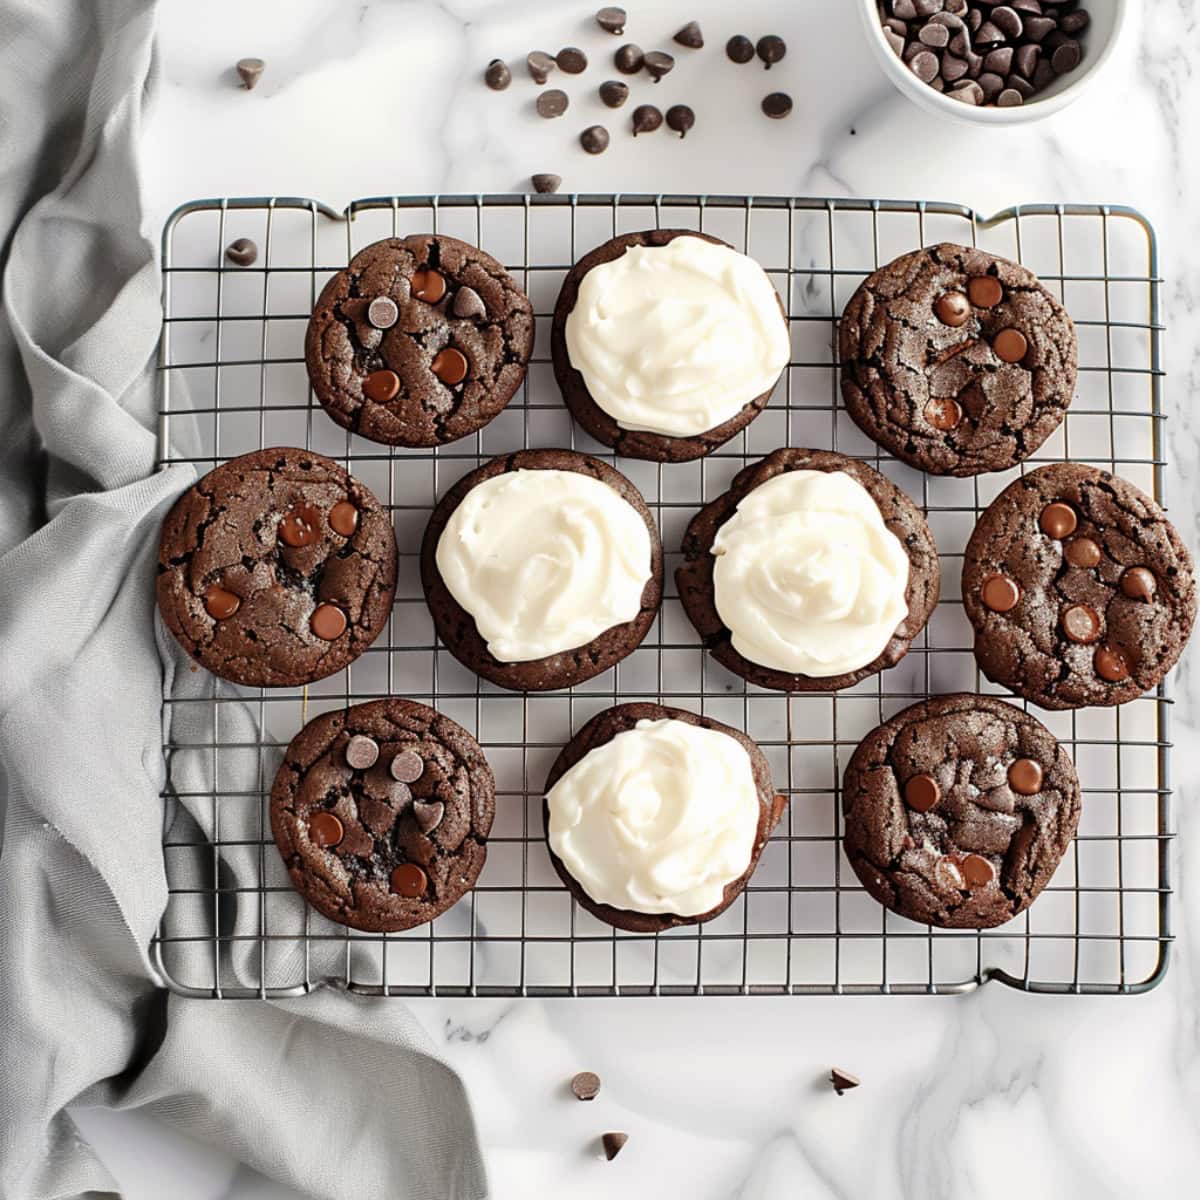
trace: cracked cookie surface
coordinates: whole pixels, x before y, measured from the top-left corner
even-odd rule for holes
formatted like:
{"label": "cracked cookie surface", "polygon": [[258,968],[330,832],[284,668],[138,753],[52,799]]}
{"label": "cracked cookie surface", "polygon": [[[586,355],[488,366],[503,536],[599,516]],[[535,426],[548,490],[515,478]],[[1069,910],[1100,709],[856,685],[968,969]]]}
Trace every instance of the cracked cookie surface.
{"label": "cracked cookie surface", "polygon": [[[725,667],[758,686],[781,690],[834,690],[849,687],[868,676],[896,664],[904,656],[937,605],[940,585],[940,564],[933,538],[922,512],[895,484],[865,463],[831,452],[785,447],[744,468],[735,477],[728,492],[703,507],[689,522],[682,544],[683,562],[676,568],[676,581],[681,603],[707,650]],[[872,662],[854,672],[821,678],[789,673],[751,661],[734,649],[730,630],[722,620],[715,603],[713,543],[721,527],[735,514],[738,505],[755,487],[792,470],[843,471],[863,487],[877,504],[886,527],[900,540],[909,558],[910,570],[906,596],[909,611],[880,655]]]}
{"label": "cracked cookie surface", "polygon": [[868,734],[857,747],[845,771],[842,796],[847,857],[868,892],[888,908],[909,919],[946,928],[988,928],[1005,923],[1030,905],[1052,876],[1076,832],[1080,811],[1080,789],[1072,760],[1050,732],[1032,716],[993,698],[954,693],[913,705]]}
{"label": "cracked cookie surface", "polygon": [[981,515],[964,553],[962,600],[975,631],[975,654],[986,676],[1049,710],[1121,704],[1156,686],[1179,658],[1195,619],[1196,597],[1191,554],[1159,506],[1130,482],[1094,467],[1065,463],[1042,467],[1011,483]]}
{"label": "cracked cookie surface", "polygon": [[191,657],[219,677],[250,686],[298,686],[330,675],[358,657],[375,640],[389,617],[397,572],[397,550],[390,517],[370,491],[334,462],[312,452],[291,448],[274,448],[250,453],[214,469],[180,497],[164,521],[161,534],[157,583],[158,603],[164,622]]}
{"label": "cracked cookie surface", "polygon": [[482,250],[444,234],[384,239],[363,249],[323,287],[306,334],[306,362],[315,395],[335,422],[369,439],[391,445],[429,448],[459,439],[483,427],[505,407],[523,380],[534,339],[534,317],[529,299],[499,262]]}
{"label": "cracked cookie surface", "polygon": [[335,922],[371,932],[404,930],[428,922],[452,906],[473,887],[485,863],[487,839],[495,813],[495,780],[479,745],[465,729],[423,704],[391,697],[325,714],[309,722],[290,743],[274,781],[270,802],[271,829],[294,887],[313,907]]}
{"label": "cracked cookie surface", "polygon": [[[624,475],[595,458],[565,449],[523,450],[490,460],[455,484],[437,504],[426,527],[421,550],[421,572],[426,598],[438,635],[458,661],[487,680],[515,691],[537,691],[571,687],[609,668],[635,650],[652,626],[662,598],[663,552],[656,524],[639,491]],[[641,608],[635,619],[610,628],[585,645],[534,660],[503,662],[493,657],[473,618],[450,593],[439,571],[436,558],[438,542],[456,508],[472,488],[503,473],[525,470],[575,471],[604,483],[635,509],[650,533],[651,575],[642,591]]]}
{"label": "cracked cookie surface", "polygon": [[842,397],[847,411],[867,435],[904,462],[933,474],[964,476],[1007,469],[1031,455],[1059,426],[1073,397],[1077,373],[1077,344],[1073,321],[1059,303],[1025,267],[975,249],[944,243],[905,254],[868,276],[848,303],[838,326]]}

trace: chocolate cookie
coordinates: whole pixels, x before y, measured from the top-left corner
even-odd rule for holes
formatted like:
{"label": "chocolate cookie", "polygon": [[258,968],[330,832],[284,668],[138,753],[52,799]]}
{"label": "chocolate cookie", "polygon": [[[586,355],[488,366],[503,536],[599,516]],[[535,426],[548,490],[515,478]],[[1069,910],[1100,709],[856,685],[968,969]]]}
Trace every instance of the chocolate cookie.
{"label": "chocolate cookie", "polygon": [[[434,509],[424,535],[421,552],[422,583],[438,635],[455,657],[477,674],[507,689],[533,691],[571,687],[609,668],[636,649],[652,626],[662,595],[662,549],[655,522],[638,490],[622,474],[596,459],[567,449],[523,450],[491,460],[464,477],[445,494]],[[605,485],[631,508],[648,533],[647,577],[640,594],[634,593],[634,604],[641,603],[633,618],[607,628],[583,644],[534,658],[504,662],[493,655],[474,618],[453,595],[438,564],[438,544],[457,509],[475,487],[509,473],[528,471],[574,472]],[[566,596],[572,579],[558,575],[533,575],[516,584],[515,604],[550,605]],[[570,564],[580,563],[597,568],[604,531],[586,527],[574,535],[588,540],[578,549],[573,537],[565,552]],[[553,557],[554,547],[536,545],[537,531],[522,527],[520,552],[529,568],[536,572],[540,561]],[[597,595],[608,590],[608,577],[599,578],[594,591]]]}
{"label": "chocolate cookie", "polygon": [[[718,662],[755,685],[780,690],[838,690],[899,662],[928,620],[939,598],[940,566],[932,535],[921,512],[897,486],[866,464],[832,452],[787,447],[739,471],[728,492],[703,507],[691,520],[682,543],[683,560],[675,572],[681,603],[704,644]],[[797,470],[844,473],[863,487],[877,506],[885,527],[901,542],[910,564],[904,599],[908,608],[881,652],[863,667],[830,676],[817,676],[783,670],[746,658],[734,645],[734,636],[718,610],[716,600],[714,543],[745,497],[768,481]],[[792,575],[782,578],[780,573],[794,572],[805,565],[791,554],[772,572],[768,563],[761,566],[764,588],[784,593],[797,582]],[[851,598],[826,595],[813,597],[828,606],[838,601],[843,608],[858,609]],[[777,608],[777,598],[765,597],[772,602]],[[839,553],[833,542],[832,557]]]}
{"label": "chocolate cookie", "polygon": [[477,248],[444,234],[384,239],[365,248],[323,288],[307,329],[306,358],[309,376],[318,399],[335,422],[373,441],[409,447],[430,447],[454,441],[483,427],[503,409],[522,382],[534,339],[534,319],[529,299],[496,259]]}
{"label": "chocolate cookie", "polygon": [[[650,703],[629,703],[606,709],[588,721],[559,754],[550,771],[544,789],[547,794],[562,777],[592,751],[604,746],[620,733],[634,729],[640,721],[678,720],[701,729],[715,731],[733,738],[746,752],[749,757],[758,804],[758,824],[753,839],[749,862],[744,872],[725,886],[720,902],[707,911],[697,915],[683,916],[671,913],[651,913],[619,908],[593,900],[552,849],[548,850],[552,862],[562,881],[580,905],[599,919],[621,929],[636,933],[657,933],[678,926],[694,924],[713,919],[726,909],[742,891],[752,875],[771,832],[778,823],[786,806],[784,797],[775,793],[767,760],[757,745],[742,732],[699,714]],[[550,812],[548,801],[543,802],[543,818],[549,846]]]}
{"label": "chocolate cookie", "polygon": [[1060,304],[1025,267],[976,249],[943,243],[906,254],[869,275],[848,303],[839,326],[842,392],[847,411],[867,435],[904,462],[934,474],[964,476],[1007,469],[1031,455],[1059,425],[1074,395],[1077,370],[1077,344],[1073,322]]}
{"label": "chocolate cookie", "polygon": [[1093,467],[1066,463],[1042,467],[1011,483],[980,517],[964,553],[962,601],[975,630],[975,655],[987,677],[1050,710],[1121,704],[1156,686],[1176,662],[1190,634],[1197,608],[1191,554],[1158,505],[1128,481]]}
{"label": "chocolate cookie", "polygon": [[240,684],[265,687],[300,686],[336,672],[361,655],[379,635],[390,615],[397,570],[397,549],[389,515],[368,489],[329,459],[302,449],[274,448],[250,453],[216,468],[180,497],[163,523],[160,546],[157,585],[159,607],[166,625],[189,654],[214,674]]}
{"label": "chocolate cookie", "polygon": [[495,812],[494,778],[478,743],[464,728],[425,705],[392,697],[325,714],[309,722],[290,743],[271,790],[271,829],[294,887],[323,915],[343,925],[370,932],[400,931],[429,922],[457,902],[476,882],[486,859],[486,842]]}
{"label": "chocolate cookie", "polygon": [[869,733],[857,747],[845,771],[842,797],[847,857],[866,889],[887,908],[911,920],[947,928],[988,928],[1005,923],[1029,906],[1052,876],[1074,836],[1080,815],[1080,790],[1073,762],[1049,731],[1032,716],[993,698],[955,693],[915,704]]}
{"label": "chocolate cookie", "polygon": [[[568,317],[575,308],[585,276],[596,266],[617,261],[632,247],[665,247],[677,238],[691,238],[731,250],[722,240],[687,229],[641,231],[620,235],[593,250],[573,266],[566,276],[556,304],[551,331],[551,351],[556,378],[565,402],[577,422],[594,438],[627,457],[664,462],[683,462],[707,455],[747,426],[767,404],[779,374],[786,366],[788,351],[784,348],[782,364],[762,392],[749,399],[735,414],[708,429],[682,437],[623,426],[594,399],[581,372],[573,366],[568,349],[566,328]],[[769,296],[763,302],[777,309],[783,334],[786,338],[788,326],[783,304],[768,283]],[[662,328],[660,319],[644,314],[640,323],[658,332]],[[690,312],[683,317],[692,326],[699,325]],[[661,382],[671,384],[670,377]]]}

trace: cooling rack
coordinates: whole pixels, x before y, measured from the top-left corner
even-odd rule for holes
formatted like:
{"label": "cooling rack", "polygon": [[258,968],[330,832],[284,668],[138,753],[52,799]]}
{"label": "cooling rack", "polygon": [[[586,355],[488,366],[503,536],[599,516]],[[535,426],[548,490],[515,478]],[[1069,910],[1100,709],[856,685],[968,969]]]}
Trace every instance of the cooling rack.
{"label": "cooling rack", "polygon": [[[313,200],[291,197],[199,200],[175,211],[163,232],[160,465],[203,471],[262,445],[301,445],[340,461],[392,509],[401,555],[396,601],[386,633],[352,666],[305,689],[247,689],[181,666],[165,692],[165,854],[169,899],[152,950],[165,985],[190,997],[287,997],[330,982],[366,994],[521,995],[859,994],[959,993],[992,979],[1029,992],[1132,993],[1150,989],[1166,971],[1170,947],[1170,701],[1167,686],[1119,709],[1037,714],[1072,751],[1085,793],[1078,837],[1038,902],[1010,924],[986,932],[932,930],[887,913],[859,885],[840,848],[839,779],[851,751],[869,729],[920,697],[953,690],[997,692],[977,671],[958,594],[962,549],[980,511],[1023,469],[1069,458],[1121,473],[1164,503],[1160,288],[1154,231],[1140,214],[1119,206],[1020,206],[988,218],[950,203],[695,195],[447,195],[361,199],[340,214]],[[831,449],[870,461],[924,506],[943,561],[942,598],[928,627],[899,666],[834,695],[768,693],[727,672],[701,652],[671,582],[682,532],[693,511],[722,492],[744,464],[784,444]],[[643,491],[668,551],[663,609],[643,646],[613,670],[569,691],[522,697],[480,681],[439,646],[423,602],[416,556],[434,500],[484,459],[516,448],[566,445],[613,462]],[[964,480],[928,476],[895,461],[862,435],[839,406],[835,337],[838,313],[865,274],[902,251],[941,240],[979,245],[1027,264],[1061,297],[1079,328],[1079,393],[1062,427],[1021,469]],[[723,238],[764,264],[789,310],[792,363],[763,414],[732,441],[699,463],[661,465],[616,458],[573,425],[555,387],[548,354],[550,313],[565,270],[588,249],[615,234],[653,226],[696,228]],[[578,908],[553,874],[543,840],[540,787],[557,751],[595,711],[634,698],[695,709],[745,729],[762,746],[789,807],[744,895],[714,922],[652,936],[618,933]],[[283,749],[302,723],[323,711],[391,693],[430,703],[474,732],[496,772],[499,804],[486,867],[474,892],[430,925],[401,934],[371,935],[341,928],[311,911],[291,888],[269,834],[266,801]],[[480,432],[434,452],[393,449],[358,438],[332,423],[311,397],[303,362],[304,326],[318,291],[355,251],[380,237],[432,230],[465,238],[497,256],[532,296],[538,341],[525,386],[501,415]],[[259,243],[259,261],[241,268],[223,259],[224,247],[241,236]]]}

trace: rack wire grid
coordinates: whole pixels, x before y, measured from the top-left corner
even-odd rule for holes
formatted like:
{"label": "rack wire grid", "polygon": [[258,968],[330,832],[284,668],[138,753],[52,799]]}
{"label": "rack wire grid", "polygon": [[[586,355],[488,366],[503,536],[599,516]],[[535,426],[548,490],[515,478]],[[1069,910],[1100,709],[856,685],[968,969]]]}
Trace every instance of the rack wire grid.
{"label": "rack wire grid", "polygon": [[[989,218],[952,203],[687,195],[458,195],[364,199],[340,214],[309,198],[207,200],[181,206],[164,228],[160,463],[207,469],[263,445],[300,445],[339,460],[390,506],[401,553],[397,596],[388,629],[352,667],[303,689],[250,689],[181,669],[165,694],[167,907],[152,950],[165,985],[193,997],[283,997],[332,982],[360,993],[395,995],[959,994],[991,979],[1034,993],[1138,993],[1162,979],[1171,949],[1169,698],[1167,687],[1119,708],[1036,714],[1072,751],[1085,794],[1078,836],[1043,895],[1007,926],[980,932],[922,927],[886,911],[861,888],[841,849],[840,778],[849,754],[870,729],[916,699],[953,690],[999,693],[978,673],[958,592],[962,550],[980,511],[1023,469],[1069,458],[1121,473],[1164,503],[1160,289],[1155,234],[1143,216],[1122,206],[1019,206]],[[738,469],[783,444],[836,450],[871,462],[924,506],[943,561],[942,601],[901,664],[837,694],[768,692],[731,675],[701,651],[672,585],[682,531],[696,508],[723,492]],[[477,679],[436,641],[416,566],[421,533],[437,497],[491,455],[529,446],[568,446],[615,463],[645,495],[667,550],[667,593],[650,636],[618,667],[564,693],[516,695]],[[835,332],[842,307],[867,272],[905,250],[943,240],[978,245],[1024,262],[1061,298],[1078,326],[1079,392],[1061,429],[1019,469],[967,479],[928,476],[890,458],[856,428],[839,405]],[[717,235],[762,262],[788,306],[793,360],[765,411],[731,442],[699,462],[663,465],[618,458],[574,426],[552,379],[548,320],[564,273],[587,250],[616,234],[649,227],[685,227]],[[742,728],[762,746],[789,806],[744,894],[715,921],[654,936],[620,933],[580,910],[550,867],[541,824],[542,783],[559,748],[599,709],[634,698],[695,709]],[[382,695],[402,695],[434,705],[476,734],[497,776],[497,813],[485,869],[474,891],[429,925],[396,935],[367,935],[325,921],[294,892],[268,832],[267,796],[284,748],[307,718]],[[381,237],[428,231],[455,235],[490,250],[529,291],[537,317],[537,343],[521,393],[477,434],[432,451],[388,448],[343,431],[313,401],[302,357],[305,326],[319,288],[361,247]],[[253,237],[262,253],[253,267],[232,266],[222,252],[235,237]]]}

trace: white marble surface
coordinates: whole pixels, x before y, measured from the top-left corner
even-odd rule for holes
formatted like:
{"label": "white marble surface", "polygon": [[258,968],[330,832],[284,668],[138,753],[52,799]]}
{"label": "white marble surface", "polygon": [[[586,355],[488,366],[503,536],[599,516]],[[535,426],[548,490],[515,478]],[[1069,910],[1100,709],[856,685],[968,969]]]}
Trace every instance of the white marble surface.
{"label": "white marble surface", "polygon": [[[578,43],[595,64],[569,88],[578,97],[608,75],[598,63],[618,44],[590,24],[596,4],[539,0],[361,0],[211,0],[203,5],[166,4],[161,17],[162,88],[146,133],[145,186],[152,228],[180,201],[201,195],[308,194],[339,206],[358,194],[522,189],[531,171],[556,170],[576,190],[695,190],[943,198],[989,210],[1016,202],[1075,200],[1134,204],[1152,217],[1163,239],[1173,515],[1197,546],[1195,477],[1200,452],[1191,393],[1200,381],[1200,167],[1200,57],[1193,0],[1136,0],[1128,41],[1105,82],[1075,107],[1042,124],[985,134],[919,112],[896,95],[868,56],[851,0],[631,2],[630,37],[649,49],[696,16],[711,46],[698,57],[679,50],[677,70],[653,91],[656,102],[691,102],[699,123],[687,142],[616,137],[608,154],[590,159],[573,142],[576,131],[605,112],[590,98],[557,123],[531,116],[533,87],[523,76],[501,96],[484,90],[478,76],[487,59]],[[993,985],[967,998],[416,1002],[413,1007],[473,1095],[496,1197],[676,1196],[772,1200],[795,1197],[1194,1197],[1200,1172],[1199,900],[1191,879],[1199,760],[1192,734],[1200,704],[1194,667],[1185,661],[1178,678],[1176,777],[1182,865],[1175,924],[1182,943],[1166,982],[1146,998],[1033,998]],[[282,1200],[295,1194],[137,1117],[90,1110],[78,1115],[131,1200]],[[790,54],[772,73],[726,63],[718,48],[732,32],[785,35]],[[592,1106],[565,1097],[564,1081],[584,1066],[602,1074],[605,1091]],[[231,63],[253,53],[269,63],[259,88],[249,95],[231,83]],[[797,101],[791,120],[771,124],[756,114],[757,99],[781,87]],[[597,1159],[595,1136],[607,1127],[631,1132],[629,1147],[612,1166]],[[832,1062],[861,1074],[865,1086],[839,1100],[821,1081]]]}

